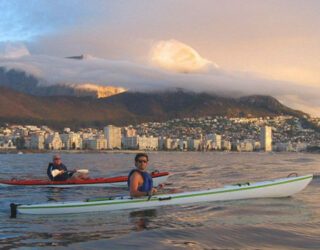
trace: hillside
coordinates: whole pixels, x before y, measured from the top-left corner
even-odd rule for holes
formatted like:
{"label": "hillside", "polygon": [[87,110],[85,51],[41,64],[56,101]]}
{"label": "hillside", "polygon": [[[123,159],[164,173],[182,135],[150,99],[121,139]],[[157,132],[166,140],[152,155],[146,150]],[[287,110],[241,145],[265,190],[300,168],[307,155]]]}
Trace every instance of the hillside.
{"label": "hillside", "polygon": [[183,91],[150,93],[132,92],[126,92],[111,97],[98,99],[89,97],[59,96],[37,96],[29,95],[9,89],[4,87],[0,87],[0,122],[7,122],[11,123],[47,125],[57,128],[68,126],[72,128],[86,127],[90,126],[99,127],[109,124],[121,125],[141,123],[147,121],[164,121],[175,118],[210,116],[218,115],[231,117],[242,116],[264,116],[287,115],[301,116],[305,113],[293,110],[283,105],[272,97],[266,96],[255,96],[243,97],[238,99],[221,97],[209,94],[188,92]]}

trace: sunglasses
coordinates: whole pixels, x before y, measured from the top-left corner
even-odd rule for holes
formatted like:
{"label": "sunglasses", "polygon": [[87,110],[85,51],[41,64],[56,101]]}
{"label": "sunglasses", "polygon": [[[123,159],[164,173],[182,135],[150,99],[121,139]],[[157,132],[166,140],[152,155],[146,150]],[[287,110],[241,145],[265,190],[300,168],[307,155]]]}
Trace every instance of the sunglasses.
{"label": "sunglasses", "polygon": [[136,162],[141,163],[147,163],[149,161],[145,160],[139,160]]}
{"label": "sunglasses", "polygon": [[54,158],[54,160],[61,160],[61,158]]}

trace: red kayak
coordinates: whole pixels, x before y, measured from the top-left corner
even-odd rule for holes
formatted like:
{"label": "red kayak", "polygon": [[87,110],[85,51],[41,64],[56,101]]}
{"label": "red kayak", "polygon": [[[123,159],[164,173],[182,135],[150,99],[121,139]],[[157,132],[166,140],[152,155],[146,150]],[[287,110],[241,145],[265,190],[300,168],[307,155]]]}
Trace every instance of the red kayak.
{"label": "red kayak", "polygon": [[[75,187],[82,186],[105,187],[126,187],[128,178],[127,176],[117,176],[119,177],[103,178],[97,178],[82,180],[73,180],[61,181],[39,180],[19,180],[15,179],[9,180],[0,180],[0,186],[4,187],[5,186],[29,186],[40,187],[38,186],[47,187]],[[162,183],[166,182],[166,181],[169,176],[169,172],[153,172],[151,174],[153,179],[153,183],[155,187]]]}

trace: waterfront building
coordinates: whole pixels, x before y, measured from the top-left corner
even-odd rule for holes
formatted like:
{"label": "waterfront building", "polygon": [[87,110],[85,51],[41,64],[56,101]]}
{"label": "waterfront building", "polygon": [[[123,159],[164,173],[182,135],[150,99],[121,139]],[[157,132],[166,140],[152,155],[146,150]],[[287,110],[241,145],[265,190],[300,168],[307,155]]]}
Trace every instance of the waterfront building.
{"label": "waterfront building", "polygon": [[244,141],[237,142],[236,146],[236,150],[240,152],[252,152],[254,150],[254,146],[252,142],[253,141],[248,140],[244,140]]}
{"label": "waterfront building", "polygon": [[207,142],[206,145],[207,149],[212,150],[221,150],[222,146],[221,143],[221,135],[219,135],[215,133],[214,134],[210,134],[206,135],[206,138],[205,136]]}
{"label": "waterfront building", "polygon": [[186,151],[188,147],[188,142],[187,141],[183,139],[179,139],[178,145],[178,149],[182,151]]}
{"label": "waterfront building", "polygon": [[1,140],[0,143],[0,149],[16,149],[16,147],[13,143],[11,139],[7,140]]}
{"label": "waterfront building", "polygon": [[61,150],[63,148],[63,144],[60,136],[58,132],[55,132],[55,133],[48,135],[48,136],[45,140],[45,146],[47,149],[54,150]]}
{"label": "waterfront building", "polygon": [[172,150],[173,148],[173,143],[174,145],[173,139],[165,137],[161,137],[163,138],[159,138],[159,142],[158,146],[160,150]]}
{"label": "waterfront building", "polygon": [[264,126],[261,128],[260,139],[261,145],[261,149],[267,152],[273,151],[272,150],[272,128],[268,126]]}
{"label": "waterfront building", "polygon": [[111,125],[107,125],[109,126],[104,127],[104,133],[105,137],[107,140],[107,149],[121,149],[121,128]]}
{"label": "waterfront building", "polygon": [[195,151],[199,151],[200,149],[200,143],[201,143],[200,139],[196,139],[190,138],[188,141],[188,146],[187,144],[188,150]]}
{"label": "waterfront building", "polygon": [[30,148],[32,149],[43,150],[45,147],[45,138],[44,133],[40,132],[36,133],[31,134],[30,139]]}
{"label": "waterfront building", "polygon": [[63,143],[64,146],[63,149],[70,150],[81,149],[83,148],[82,141],[83,141],[79,133],[70,132],[61,135],[61,139]]}
{"label": "waterfront building", "polygon": [[171,139],[170,141],[170,145],[167,145],[170,147],[167,149],[174,150],[178,150],[179,148],[179,144],[180,140],[178,139]]}
{"label": "waterfront building", "polygon": [[129,149],[134,150],[138,149],[139,145],[138,147],[138,136],[132,136],[128,137],[122,137],[122,148],[125,149]]}
{"label": "waterfront building", "polygon": [[104,136],[98,136],[95,138],[89,138],[84,140],[83,142],[85,149],[96,150],[101,150],[106,149],[107,145],[107,142]]}
{"label": "waterfront building", "polygon": [[151,137],[143,136],[138,136],[138,149],[141,150],[158,150],[158,137],[149,136]]}
{"label": "waterfront building", "polygon": [[232,146],[231,148],[231,142],[227,140],[222,140],[221,147],[222,145],[222,150],[231,151]]}

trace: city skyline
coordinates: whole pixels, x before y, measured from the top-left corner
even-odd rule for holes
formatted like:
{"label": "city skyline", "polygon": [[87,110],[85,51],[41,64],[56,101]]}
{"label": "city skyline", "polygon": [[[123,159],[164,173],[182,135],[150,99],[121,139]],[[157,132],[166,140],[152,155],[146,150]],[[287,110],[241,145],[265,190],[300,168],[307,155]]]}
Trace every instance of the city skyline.
{"label": "city skyline", "polygon": [[320,139],[318,131],[313,128],[303,128],[303,121],[298,118],[290,116],[280,116],[266,119],[261,117],[251,118],[239,118],[214,117],[206,116],[208,117],[195,118],[175,119],[160,123],[158,122],[152,122],[144,123],[134,126],[117,127],[113,125],[107,125],[103,129],[89,128],[84,128],[77,131],[73,131],[69,128],[64,128],[63,131],[58,132],[46,126],[22,125],[8,125],[5,127],[0,127],[0,150],[13,150],[17,149],[36,150],[122,150],[140,150],[209,151],[237,151],[241,152],[262,151],[270,152],[271,151],[310,151],[318,149]]}

